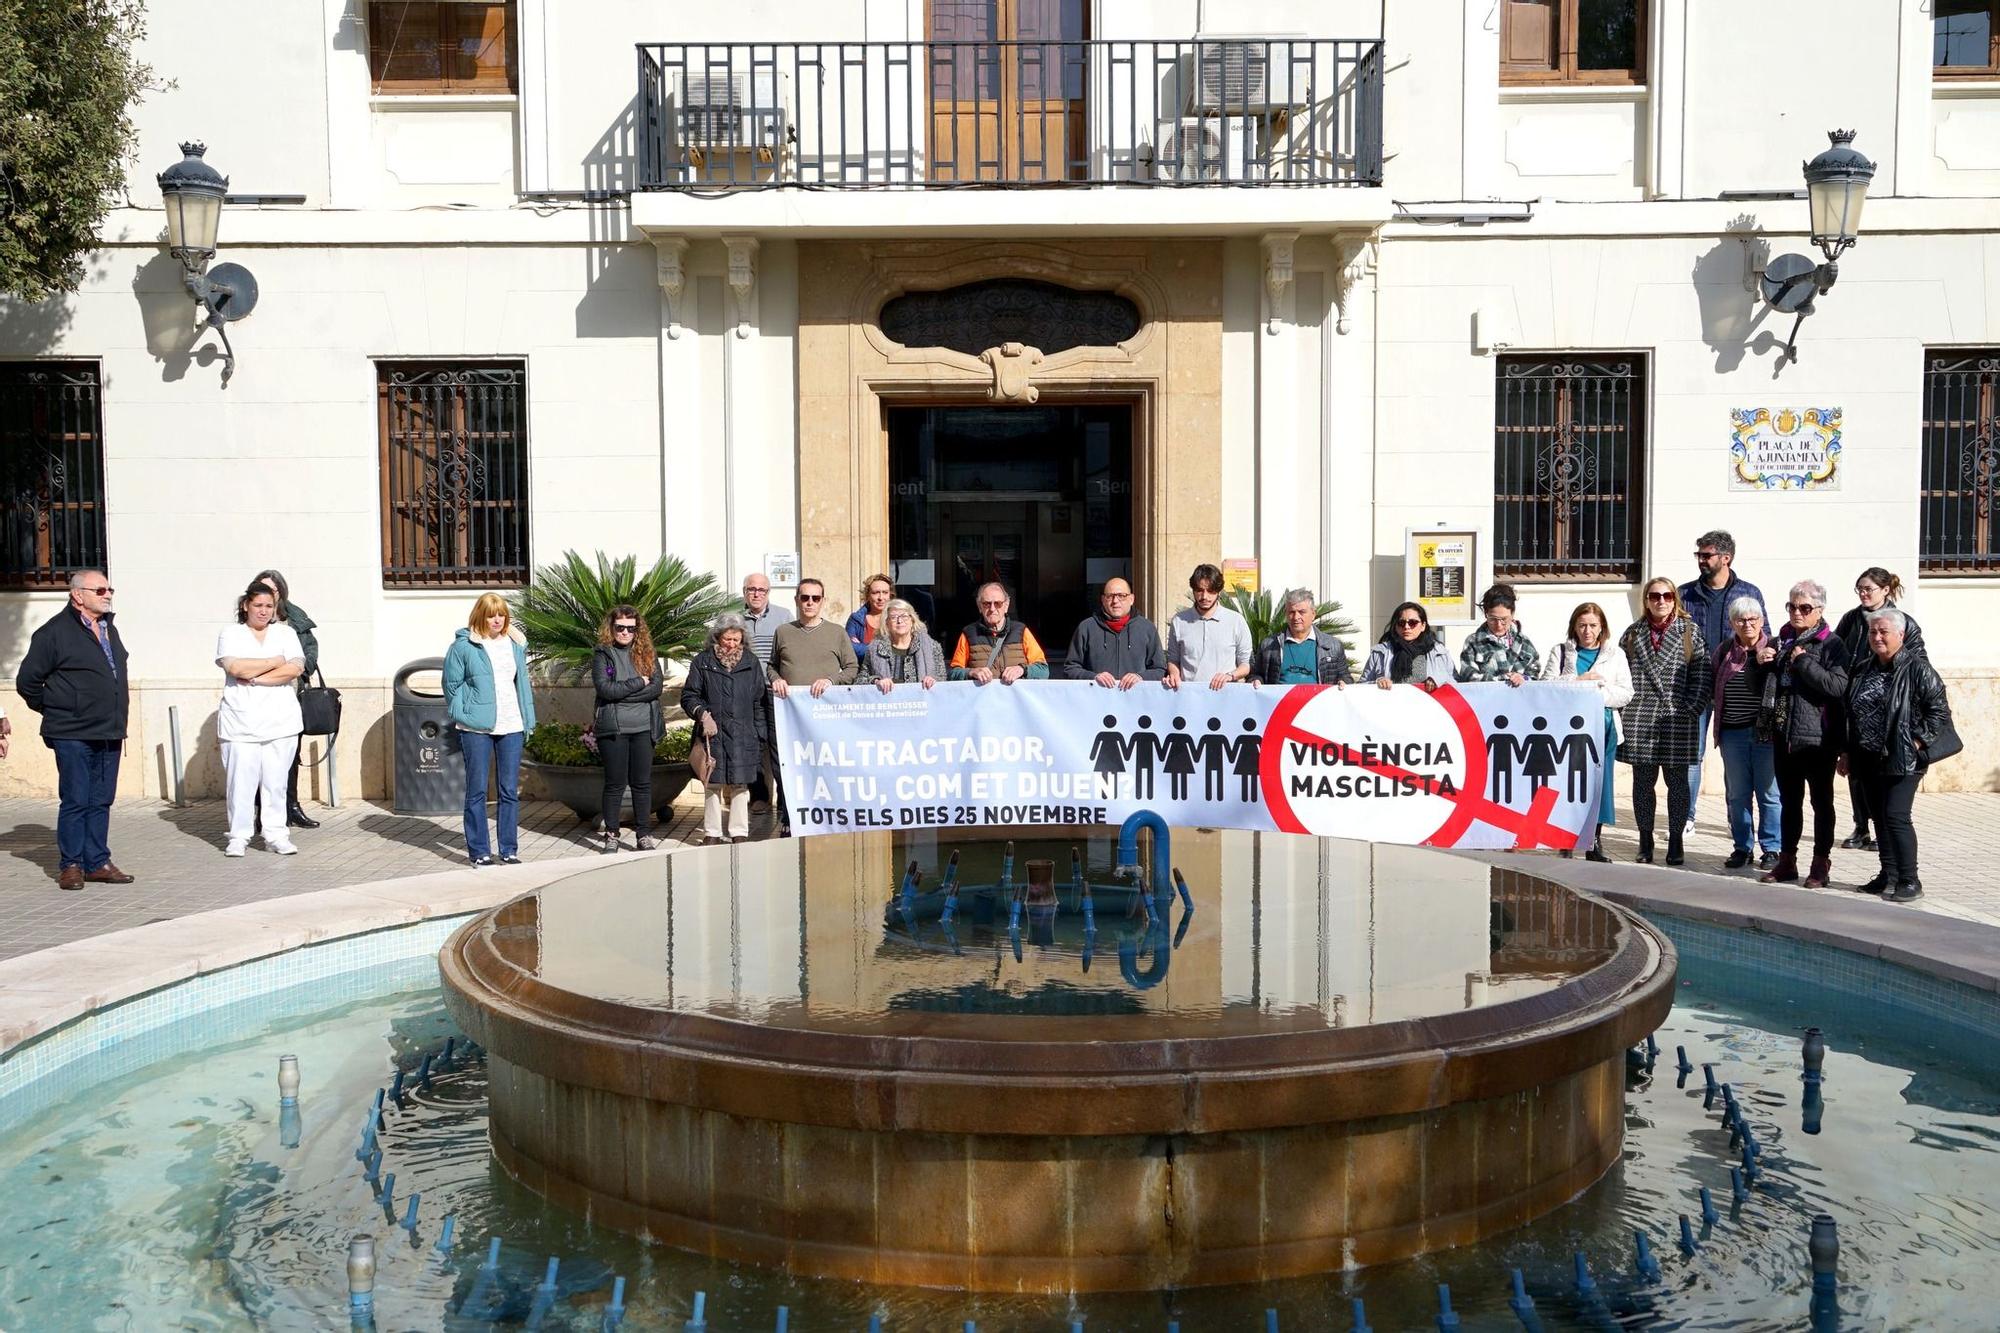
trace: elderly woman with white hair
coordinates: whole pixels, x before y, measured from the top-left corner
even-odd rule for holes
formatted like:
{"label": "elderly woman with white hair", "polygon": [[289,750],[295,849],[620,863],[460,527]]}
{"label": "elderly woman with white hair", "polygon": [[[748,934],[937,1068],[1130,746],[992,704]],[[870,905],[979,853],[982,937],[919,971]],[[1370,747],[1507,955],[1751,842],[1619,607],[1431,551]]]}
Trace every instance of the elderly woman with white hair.
{"label": "elderly woman with white hair", "polygon": [[882,610],[880,631],[873,636],[863,655],[862,669],[884,694],[899,684],[917,684],[928,690],[948,675],[941,648],[929,635],[910,601],[892,597]]}
{"label": "elderly woman with white hair", "polygon": [[1842,767],[1859,774],[1878,828],[1879,873],[1858,890],[1881,895],[1886,902],[1910,902],[1922,897],[1912,813],[1914,795],[1930,762],[1955,754],[1961,747],[1953,726],[1945,686],[1925,655],[1908,646],[1909,619],[1899,610],[1883,608],[1867,614],[1869,656],[1850,669],[1846,694],[1847,748]]}
{"label": "elderly woman with white hair", "polygon": [[1724,866],[1735,870],[1751,862],[1755,855],[1762,869],[1776,868],[1781,842],[1779,793],[1775,771],[1775,753],[1767,720],[1760,725],[1765,667],[1761,651],[1770,644],[1761,603],[1748,595],[1734,598],[1726,608],[1732,635],[1714,651],[1711,701],[1715,739],[1724,761],[1726,804],[1734,847]]}
{"label": "elderly woman with white hair", "polygon": [[679,703],[693,721],[711,756],[711,767],[705,778],[703,839],[709,842],[748,841],[748,784],[757,777],[772,731],[771,694],[765,669],[747,646],[748,632],[742,616],[725,612],[713,621],[705,648],[691,663]]}
{"label": "elderly woman with white hair", "polygon": [[1782,844],[1777,864],[1760,877],[1764,883],[1790,883],[1799,881],[1798,851],[1803,832],[1806,796],[1809,791],[1813,810],[1813,852],[1804,882],[1806,887],[1826,887],[1830,877],[1830,857],[1837,825],[1834,798],[1835,767],[1843,742],[1842,705],[1849,659],[1846,644],[1825,621],[1826,588],[1814,580],[1803,580],[1791,586],[1785,607],[1788,619],[1775,640],[1758,650],[1758,662],[1765,670],[1760,715],[1770,730],[1780,799]]}

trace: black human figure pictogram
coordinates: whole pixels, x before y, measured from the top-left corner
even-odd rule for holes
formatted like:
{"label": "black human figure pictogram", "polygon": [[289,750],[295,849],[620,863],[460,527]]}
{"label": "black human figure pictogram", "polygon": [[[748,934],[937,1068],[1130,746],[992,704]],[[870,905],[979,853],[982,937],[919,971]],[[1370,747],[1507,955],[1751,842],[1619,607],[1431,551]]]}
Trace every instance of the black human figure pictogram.
{"label": "black human figure pictogram", "polygon": [[1580,802],[1587,798],[1588,777],[1589,767],[1599,759],[1598,748],[1593,738],[1583,732],[1585,720],[1581,715],[1572,717],[1571,726],[1578,734],[1564,738],[1558,749],[1558,759],[1567,764],[1567,793],[1569,801]]}
{"label": "black human figure pictogram", "polygon": [[1223,725],[1221,718],[1210,718],[1208,722],[1209,735],[1201,738],[1196,744],[1204,774],[1204,798],[1210,801],[1221,801],[1225,796],[1226,768],[1231,752],[1231,742],[1219,734]]}
{"label": "black human figure pictogram", "polygon": [[1527,777],[1531,793],[1537,794],[1552,782],[1558,770],[1559,752],[1555,738],[1547,733],[1547,719],[1537,716],[1532,721],[1533,733],[1518,742],[1523,762],[1523,773]]}
{"label": "black human figure pictogram", "polygon": [[1502,714],[1494,718],[1486,743],[1489,759],[1489,798],[1502,805],[1512,805],[1514,767],[1517,757],[1522,757],[1519,744],[1508,732],[1508,718]]}
{"label": "black human figure pictogram", "polygon": [[1130,762],[1134,780],[1134,798],[1140,800],[1151,800],[1154,792],[1155,767],[1160,757],[1160,740],[1151,733],[1152,720],[1149,715],[1141,715],[1137,720],[1138,731],[1130,737]]}
{"label": "black human figure pictogram", "polygon": [[1103,719],[1104,729],[1094,739],[1091,750],[1094,771],[1101,776],[1112,776],[1124,774],[1134,752],[1134,740],[1118,730],[1116,716],[1107,714]]}
{"label": "black human figure pictogram", "polygon": [[1176,716],[1173,720],[1173,731],[1158,744],[1163,758],[1162,768],[1170,778],[1170,798],[1175,801],[1184,801],[1188,798],[1190,777],[1196,770],[1195,740],[1186,733],[1186,720]]}
{"label": "black human figure pictogram", "polygon": [[1236,741],[1232,749],[1234,756],[1234,771],[1241,779],[1241,800],[1246,803],[1253,803],[1258,799],[1261,755],[1261,736],[1257,734],[1257,721],[1253,718],[1245,718],[1242,725],[1246,735]]}

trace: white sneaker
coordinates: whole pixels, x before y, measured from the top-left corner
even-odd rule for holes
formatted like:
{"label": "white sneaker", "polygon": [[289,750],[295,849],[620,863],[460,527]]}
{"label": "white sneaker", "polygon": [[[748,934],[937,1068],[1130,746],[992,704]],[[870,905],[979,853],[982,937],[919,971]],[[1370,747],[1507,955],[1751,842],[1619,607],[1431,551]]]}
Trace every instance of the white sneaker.
{"label": "white sneaker", "polygon": [[247,844],[244,840],[232,839],[227,842],[224,851],[226,857],[240,858],[245,856]]}
{"label": "white sneaker", "polygon": [[1696,830],[1696,825],[1694,817],[1690,815],[1685,822],[1683,830],[1684,836],[1690,836],[1694,834]]}
{"label": "white sneaker", "polygon": [[294,844],[287,840],[279,840],[275,841],[267,839],[265,845],[268,851],[281,856],[288,856],[297,854],[298,850]]}

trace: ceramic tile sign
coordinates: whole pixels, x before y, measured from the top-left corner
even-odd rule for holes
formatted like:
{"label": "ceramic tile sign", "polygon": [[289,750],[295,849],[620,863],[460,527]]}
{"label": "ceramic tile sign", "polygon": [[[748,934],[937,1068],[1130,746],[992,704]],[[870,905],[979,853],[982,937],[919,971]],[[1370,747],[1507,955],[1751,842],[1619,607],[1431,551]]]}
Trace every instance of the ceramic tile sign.
{"label": "ceramic tile sign", "polygon": [[1786,491],[1840,490],[1839,465],[1843,449],[1841,407],[1732,408],[1729,485],[1731,490]]}

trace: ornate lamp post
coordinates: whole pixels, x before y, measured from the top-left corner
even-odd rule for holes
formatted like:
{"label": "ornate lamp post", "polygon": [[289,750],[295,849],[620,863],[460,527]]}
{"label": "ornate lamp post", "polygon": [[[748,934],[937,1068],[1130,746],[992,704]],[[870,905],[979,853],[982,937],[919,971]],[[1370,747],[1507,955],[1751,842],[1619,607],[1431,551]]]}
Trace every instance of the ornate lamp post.
{"label": "ornate lamp post", "polygon": [[1824,262],[1816,265],[1804,255],[1783,254],[1766,265],[1761,282],[1762,297],[1774,309],[1797,316],[1784,351],[1789,359],[1797,361],[1796,337],[1804,318],[1814,312],[1814,298],[1829,291],[1838,277],[1838,258],[1856,242],[1868,188],[1877,166],[1851,147],[1855,131],[1829,131],[1830,147],[1803,165],[1809,203],[1811,240],[1824,254]]}
{"label": "ornate lamp post", "polygon": [[205,145],[198,142],[182,143],[183,159],[157,176],[167,215],[169,252],[182,264],[185,290],[204,313],[203,325],[219,332],[225,351],[222,383],[226,386],[234,370],[234,358],[224,325],[247,316],[257,303],[258,284],[248,270],[231,262],[209,267],[215,253],[220,217],[229,181],[204,160]]}

